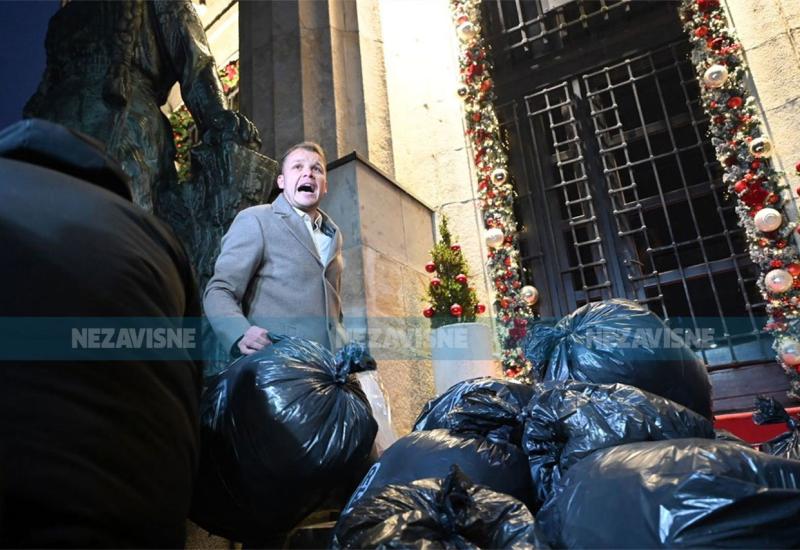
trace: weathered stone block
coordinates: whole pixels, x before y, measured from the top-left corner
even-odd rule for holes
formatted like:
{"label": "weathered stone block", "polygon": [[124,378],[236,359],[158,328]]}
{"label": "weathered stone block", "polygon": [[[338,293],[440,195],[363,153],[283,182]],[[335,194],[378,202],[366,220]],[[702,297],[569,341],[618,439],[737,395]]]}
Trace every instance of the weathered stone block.
{"label": "weathered stone block", "polygon": [[759,98],[765,110],[770,110],[800,97],[800,68],[796,54],[787,34],[782,34],[752,49],[745,49]]}

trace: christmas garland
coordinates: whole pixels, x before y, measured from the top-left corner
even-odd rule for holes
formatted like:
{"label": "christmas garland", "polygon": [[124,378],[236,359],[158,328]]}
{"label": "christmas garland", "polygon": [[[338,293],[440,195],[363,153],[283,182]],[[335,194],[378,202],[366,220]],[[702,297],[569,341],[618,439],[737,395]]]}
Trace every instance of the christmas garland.
{"label": "christmas garland", "polygon": [[680,8],[680,16],[693,47],[692,59],[699,79],[703,106],[710,119],[709,131],[717,157],[724,171],[723,180],[729,192],[737,201],[736,209],[740,224],[745,229],[751,260],[761,269],[758,284],[764,298],[769,319],[765,327],[774,337],[774,348],[790,382],[789,397],[800,400],[800,257],[793,238],[797,224],[788,220],[784,212],[790,197],[789,188],[770,160],[772,144],[762,129],[754,99],[749,94],[746,87],[746,67],[739,42],[718,0],[684,0]]}
{"label": "christmas garland", "polygon": [[[197,132],[195,122],[186,105],[182,105],[170,114],[169,119],[173,132],[173,138],[176,148],[175,163],[179,182],[187,182],[190,177],[190,151],[198,142]],[[224,93],[229,96],[239,85],[239,60],[234,60],[218,70],[218,75]]]}
{"label": "christmas garland", "polygon": [[516,223],[513,212],[515,192],[508,170],[507,144],[503,138],[493,106],[494,94],[491,72],[492,67],[481,31],[480,0],[451,0],[451,8],[460,43],[460,71],[462,83],[457,92],[464,103],[467,136],[471,144],[474,164],[477,172],[479,202],[486,231],[486,241],[489,248],[487,270],[493,281],[495,292],[494,308],[497,328],[502,346],[502,361],[504,373],[510,377],[530,378],[530,366],[519,344],[526,334],[528,321],[535,316],[531,308],[538,299],[538,292],[534,287],[522,285]]}

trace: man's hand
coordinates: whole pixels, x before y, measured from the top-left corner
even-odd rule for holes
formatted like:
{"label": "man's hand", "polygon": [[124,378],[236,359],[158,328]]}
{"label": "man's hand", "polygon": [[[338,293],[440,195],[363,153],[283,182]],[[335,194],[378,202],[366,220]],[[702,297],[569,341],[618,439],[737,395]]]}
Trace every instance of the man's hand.
{"label": "man's hand", "polygon": [[243,355],[250,355],[260,350],[271,343],[268,337],[268,332],[267,330],[257,326],[251,326],[244,334],[237,344],[240,351]]}

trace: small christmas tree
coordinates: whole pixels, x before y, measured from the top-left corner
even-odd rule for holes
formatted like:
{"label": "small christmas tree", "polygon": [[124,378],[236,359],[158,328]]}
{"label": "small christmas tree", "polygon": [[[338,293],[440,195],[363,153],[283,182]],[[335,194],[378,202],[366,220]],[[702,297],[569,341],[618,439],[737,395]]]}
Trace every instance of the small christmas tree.
{"label": "small christmas tree", "polygon": [[454,244],[447,223],[447,218],[443,214],[439,227],[440,238],[431,251],[432,261],[425,265],[427,273],[435,273],[426,291],[426,296],[429,306],[423,312],[424,316],[431,319],[433,329],[446,325],[465,322],[474,322],[477,314],[485,312],[485,306],[478,303],[475,289],[469,285],[468,266],[459,244]]}

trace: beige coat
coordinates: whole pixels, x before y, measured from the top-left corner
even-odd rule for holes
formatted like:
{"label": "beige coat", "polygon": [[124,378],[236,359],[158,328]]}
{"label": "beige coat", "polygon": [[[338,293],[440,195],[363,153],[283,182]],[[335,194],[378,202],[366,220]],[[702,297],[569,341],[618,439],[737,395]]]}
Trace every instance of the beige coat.
{"label": "beige coat", "polygon": [[313,340],[334,351],[344,343],[340,291],[343,266],[341,233],[329,217],[323,213],[323,231],[332,236],[331,252],[328,259],[321,260],[312,238],[303,221],[281,194],[272,204],[247,208],[238,214],[222,241],[221,252],[215,264],[215,271],[204,292],[204,309],[211,325],[224,347],[229,350],[251,325],[260,326],[277,335],[297,336]]}

